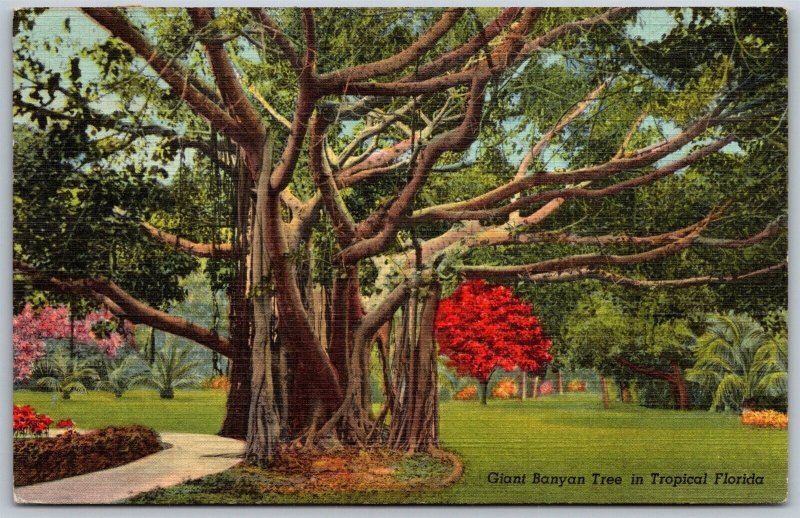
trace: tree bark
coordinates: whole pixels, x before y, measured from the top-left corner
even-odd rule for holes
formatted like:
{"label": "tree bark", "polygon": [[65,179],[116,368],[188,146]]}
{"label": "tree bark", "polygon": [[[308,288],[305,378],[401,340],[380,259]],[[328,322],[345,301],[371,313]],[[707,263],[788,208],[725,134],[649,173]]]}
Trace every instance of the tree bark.
{"label": "tree bark", "polygon": [[564,393],[563,380],[563,375],[561,369],[557,369],[556,372],[557,385],[558,387],[559,395],[563,395]]}
{"label": "tree bark", "polygon": [[521,399],[523,402],[526,398],[527,372],[523,370],[522,372],[521,383]]}
{"label": "tree bark", "polygon": [[688,410],[689,404],[688,392],[682,370],[678,362],[673,360],[671,363],[672,370],[671,381],[673,385],[675,394],[676,404],[679,410]]}
{"label": "tree bark", "polygon": [[540,377],[539,375],[536,375],[533,380],[532,393],[532,399],[536,400],[538,396],[538,389],[539,385]]}
{"label": "tree bark", "polygon": [[410,453],[427,450],[438,446],[439,438],[438,382],[437,371],[437,354],[434,336],[434,324],[441,288],[437,281],[433,281],[426,288],[417,326],[417,306],[421,297],[418,292],[412,294],[406,307],[406,315],[403,320],[406,327],[405,338],[399,345],[395,374],[395,396],[389,433],[389,444],[392,448],[405,450]]}
{"label": "tree bark", "polygon": [[249,258],[248,294],[252,300],[253,314],[251,353],[251,393],[245,458],[249,463],[263,467],[269,466],[277,456],[277,448],[281,433],[279,416],[275,398],[272,352],[274,331],[273,298],[269,257],[266,250],[266,231],[267,219],[265,214],[267,193],[271,168],[271,139],[267,140],[262,161],[263,166],[259,177],[253,218],[252,235]]}
{"label": "tree bark", "polygon": [[604,409],[608,409],[610,405],[609,398],[608,383],[606,377],[601,374],[599,378],[600,380],[600,385],[603,405]]}

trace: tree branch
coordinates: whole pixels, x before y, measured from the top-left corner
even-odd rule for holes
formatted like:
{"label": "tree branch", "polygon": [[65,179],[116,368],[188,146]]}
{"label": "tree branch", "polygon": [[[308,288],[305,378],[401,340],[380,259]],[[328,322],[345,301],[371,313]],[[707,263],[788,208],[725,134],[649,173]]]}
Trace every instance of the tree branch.
{"label": "tree branch", "polygon": [[19,261],[14,261],[14,271],[26,276],[35,286],[45,290],[63,293],[70,293],[91,298],[105,304],[117,316],[138,324],[143,324],[193,341],[229,358],[233,351],[229,341],[210,330],[185,319],[153,308],[134,297],[111,281],[91,278],[77,279],[67,279],[37,270],[32,266]]}
{"label": "tree branch", "polygon": [[263,9],[259,8],[251,8],[250,12],[263,27],[265,31],[278,46],[296,74],[299,76],[302,72],[303,68],[303,63],[292,42],[280,28],[276,22],[269,17]]}
{"label": "tree branch", "polygon": [[219,106],[214,99],[218,96],[176,62],[167,58],[157,51],[137,29],[130,24],[122,13],[117,8],[82,8],[85,13],[108,31],[131,47],[137,54],[144,58],[147,62],[168,85],[176,96],[187,103],[192,109],[207,120],[217,130],[226,134],[233,140],[238,141],[243,136],[236,121]]}
{"label": "tree branch", "polygon": [[141,222],[141,226],[148,235],[156,240],[188,254],[199,257],[218,258],[225,258],[233,256],[233,245],[230,243],[199,243],[184,239],[177,235],[161,230],[146,222]]}
{"label": "tree branch", "polygon": [[690,227],[688,232],[676,239],[656,248],[643,252],[625,255],[619,255],[596,253],[579,255],[548,260],[523,265],[505,266],[465,266],[461,268],[461,274],[468,278],[481,278],[485,277],[500,278],[527,276],[542,273],[553,272],[591,267],[639,264],[656,260],[675,253],[688,247],[712,221],[718,218],[721,213],[721,209],[715,209],[699,222]]}
{"label": "tree branch", "polygon": [[393,73],[408,66],[433,47],[439,39],[447,33],[464,14],[465,8],[452,8],[446,10],[438,21],[432,25],[428,31],[421,35],[410,45],[400,52],[390,57],[372,63],[350,67],[325,74],[320,77],[320,81],[328,91],[337,91],[348,83],[364,80]]}
{"label": "tree branch", "polygon": [[710,275],[676,279],[651,280],[631,278],[616,273],[598,269],[584,268],[532,275],[524,278],[533,284],[540,283],[569,282],[584,279],[594,279],[623,286],[652,289],[670,287],[682,287],[698,285],[735,282],[774,272],[786,268],[789,263],[783,262],[763,268],[747,272],[716,276]]}

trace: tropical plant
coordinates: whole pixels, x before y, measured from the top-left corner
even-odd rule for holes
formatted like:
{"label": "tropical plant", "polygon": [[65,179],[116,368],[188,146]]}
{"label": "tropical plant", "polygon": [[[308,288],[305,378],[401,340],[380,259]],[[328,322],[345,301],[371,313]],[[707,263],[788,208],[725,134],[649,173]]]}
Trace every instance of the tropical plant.
{"label": "tropical plant", "polygon": [[169,344],[157,353],[154,364],[150,367],[149,374],[143,378],[142,382],[159,390],[160,397],[164,399],[172,399],[176,388],[194,385],[201,381],[199,376],[194,371],[201,362],[188,359],[191,349],[187,347],[180,347]]}
{"label": "tropical plant", "polygon": [[146,367],[138,357],[132,355],[121,359],[117,359],[107,365],[107,376],[96,385],[98,389],[112,392],[117,398],[122,397],[123,393],[138,385],[143,383],[146,378]]}
{"label": "tropical plant", "polygon": [[770,337],[756,321],[744,314],[713,315],[708,319],[709,328],[698,340],[695,350],[696,360],[694,367],[687,371],[687,379],[700,383],[713,391],[711,409],[730,408],[738,410],[752,407],[760,397],[785,395],[787,386],[787,343],[784,336]]}
{"label": "tropical plant", "polygon": [[39,359],[33,368],[33,376],[36,380],[36,385],[47,388],[55,392],[60,392],[64,400],[69,400],[72,393],[85,393],[87,389],[84,382],[98,380],[99,376],[96,370],[84,359],[71,356],[61,347],[52,356]]}

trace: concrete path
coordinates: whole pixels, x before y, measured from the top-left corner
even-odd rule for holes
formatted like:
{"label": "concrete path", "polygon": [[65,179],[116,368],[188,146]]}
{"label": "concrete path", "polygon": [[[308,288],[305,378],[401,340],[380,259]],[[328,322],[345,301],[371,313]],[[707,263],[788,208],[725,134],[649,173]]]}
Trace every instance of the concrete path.
{"label": "concrete path", "polygon": [[240,462],[245,447],[242,441],[209,435],[182,433],[160,433],[161,440],[172,447],[128,464],[113,468],[59,480],[14,488],[16,503],[39,504],[109,504],[154,489],[167,487],[226,470]]}

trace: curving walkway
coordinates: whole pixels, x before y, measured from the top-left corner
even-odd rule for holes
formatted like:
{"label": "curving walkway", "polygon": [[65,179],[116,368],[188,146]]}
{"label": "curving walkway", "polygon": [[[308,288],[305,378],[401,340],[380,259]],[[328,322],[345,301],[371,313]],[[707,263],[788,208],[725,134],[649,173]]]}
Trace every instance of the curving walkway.
{"label": "curving walkway", "polygon": [[49,482],[14,488],[14,494],[16,503],[39,504],[109,504],[149,490],[171,486],[189,480],[224,471],[240,462],[244,447],[242,441],[210,435],[166,432],[160,434],[162,441],[172,447],[127,464],[109,469]]}

